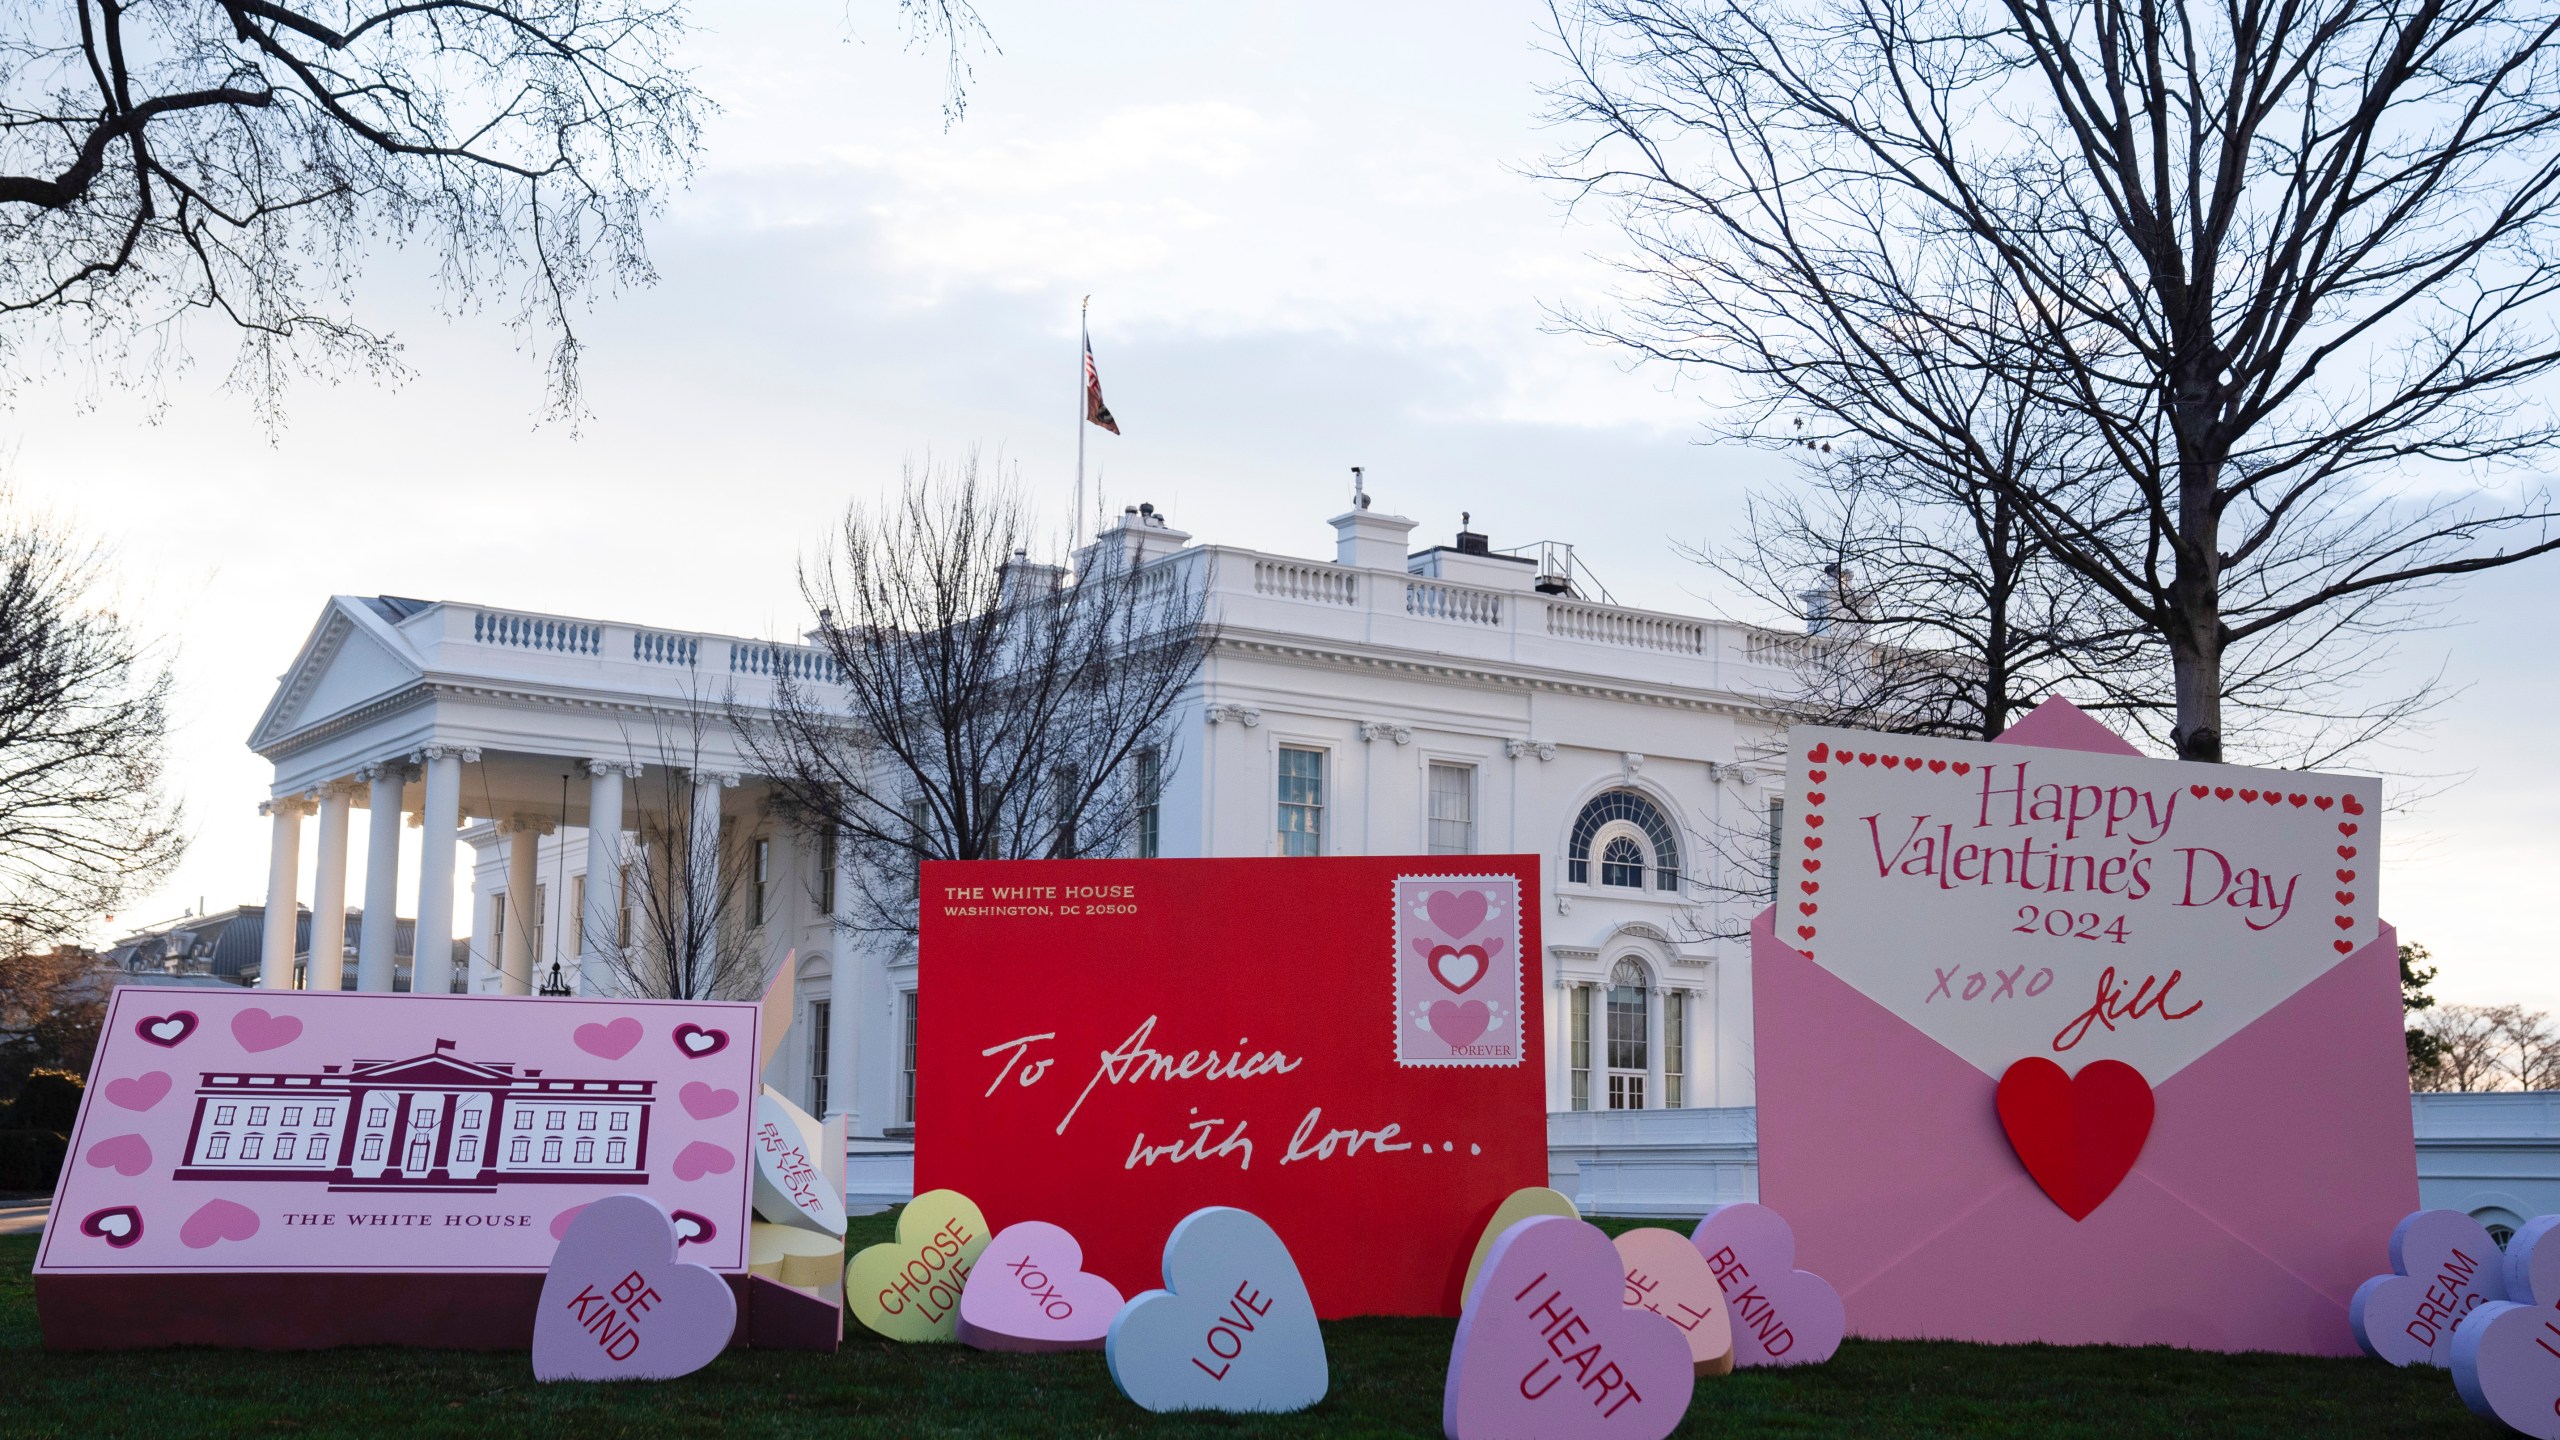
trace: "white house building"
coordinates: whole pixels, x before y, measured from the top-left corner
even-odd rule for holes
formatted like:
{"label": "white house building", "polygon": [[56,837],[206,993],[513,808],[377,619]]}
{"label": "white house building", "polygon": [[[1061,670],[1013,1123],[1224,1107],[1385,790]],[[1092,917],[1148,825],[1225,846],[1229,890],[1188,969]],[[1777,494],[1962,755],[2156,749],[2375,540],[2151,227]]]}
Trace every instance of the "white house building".
{"label": "white house building", "polygon": [[[1799,639],[1744,626],[1604,604],[1579,593],[1565,546],[1496,554],[1479,534],[1417,549],[1411,521],[1358,508],[1335,518],[1331,560],[1203,544],[1140,506],[1095,540],[1186,571],[1204,589],[1217,640],[1176,717],[1178,736],[1147,845],[1158,855],[1530,852],[1543,856],[1550,1108],[1556,1112],[1741,1107],[1752,1103],[1748,948],[1729,938],[1756,902],[1703,899],[1735,836],[1757,836],[1782,781],[1777,720],[1766,706]],[[699,817],[719,814],[771,967],[792,956],[799,1031],[768,1079],[822,1111],[845,1110],[856,1136],[896,1138],[911,1127],[916,980],[912,954],[853,953],[827,913],[837,889],[811,848],[765,811],[766,787],[716,707],[769,705],[777,673],[823,685],[832,668],[822,651],[794,644],[449,601],[332,596],[258,723],[250,744],[274,764],[269,914],[311,907],[308,985],[338,987],[348,904],[362,901],[353,986],[393,989],[394,915],[415,905],[416,988],[531,994],[553,977],[581,992],[610,988],[602,950],[625,933],[621,880],[588,881],[588,836],[635,830],[683,784]],[[275,926],[261,960],[262,984],[294,983],[294,934]],[[455,891],[469,884],[468,961],[450,962]],[[399,894],[398,852],[422,846],[415,896]],[[317,874],[298,875],[303,824],[318,825]],[[360,883],[347,871],[357,829],[365,835]],[[463,841],[479,856],[466,878],[455,859]]]}

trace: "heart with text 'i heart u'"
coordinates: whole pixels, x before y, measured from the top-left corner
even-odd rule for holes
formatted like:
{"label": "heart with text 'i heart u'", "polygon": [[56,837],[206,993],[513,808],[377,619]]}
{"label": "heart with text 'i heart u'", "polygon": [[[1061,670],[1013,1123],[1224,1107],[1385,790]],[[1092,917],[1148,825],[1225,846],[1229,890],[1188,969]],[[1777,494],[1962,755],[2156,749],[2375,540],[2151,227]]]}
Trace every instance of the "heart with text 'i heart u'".
{"label": "heart with text 'i heart u'", "polygon": [[1105,1278],[1082,1270],[1082,1248],[1069,1231],[1048,1222],[1031,1221],[1014,1224],[997,1233],[982,1251],[964,1287],[956,1330],[962,1343],[981,1350],[1037,1353],[1100,1348],[1125,1299]]}
{"label": "heart with text 'i heart u'", "polygon": [[1484,1265],[1494,1245],[1509,1228],[1522,1220],[1541,1215],[1580,1219],[1578,1208],[1573,1200],[1559,1191],[1545,1187],[1523,1187],[1510,1193],[1497,1205],[1480,1231],[1460,1289],[1461,1309],[1473,1293]]}
{"label": "heart with text 'i heart u'", "polygon": [[2451,1366],[2457,1325],[2486,1302],[2508,1300],[2503,1260],[2482,1223],[2459,1210],[2437,1209],[2413,1212],[2395,1225],[2387,1248],[2392,1272],[2370,1278],[2357,1288],[2350,1301],[2349,1318],[2358,1344],[2368,1354],[2395,1365]]}
{"label": "heart with text 'i heart u'", "polygon": [[1167,1240],[1162,1269],[1165,1286],[1129,1300],[1109,1327],[1105,1343],[1106,1365],[1116,1385],[1133,1403],[1153,1412],[1189,1410],[1277,1413],[1301,1410],[1321,1402],[1329,1387],[1329,1362],[1311,1298],[1292,1256],[1275,1231],[1257,1216],[1231,1206],[1196,1210],[1177,1225]]}
{"label": "heart with text 'i heart u'", "polygon": [[1725,1304],[1717,1278],[1703,1255],[1686,1235],[1658,1227],[1643,1227],[1620,1234],[1613,1239],[1625,1277],[1624,1306],[1656,1313],[1681,1331],[1689,1349],[1695,1375],[1722,1375],[1733,1369],[1733,1348],[1729,1307]]}
{"label": "heart with text 'i heart u'", "polygon": [[1996,1106],[2001,1124],[2024,1168],[2055,1204],[2075,1221],[2084,1219],[2118,1188],[2138,1158],[2154,1120],[2154,1098],[2149,1083],[2136,1068],[2116,1060],[2094,1061],[2072,1076],[2050,1059],[2033,1056],[2018,1060],[2005,1071],[1996,1090]]}
{"label": "heart with text 'i heart u'", "polygon": [[1695,1364],[1686,1336],[1664,1316],[1620,1303],[1628,1285],[1620,1253],[1596,1226],[1563,1217],[1539,1215],[1514,1224],[1497,1241],[1458,1325],[1444,1387],[1443,1428],[1450,1440],[1501,1440],[1522,1436],[1609,1440],[1659,1440],[1677,1427],[1693,1396]]}
{"label": "heart with text 'i heart u'", "polygon": [[2475,1414],[2494,1419],[2523,1434],[2546,1437],[2560,1435],[2560,1310],[2505,1301],[2487,1301],[2461,1322],[2453,1337],[2449,1362],[2458,1395]]}
{"label": "heart with text 'i heart u'", "polygon": [[959,1191],[940,1189],[922,1193],[900,1211],[893,1240],[858,1251],[845,1268],[846,1302],[865,1326],[888,1338],[911,1343],[938,1343],[956,1341],[958,1312],[965,1285],[992,1235],[979,1207]]}
{"label": "heart with text 'i heart u'", "polygon": [[1691,1240],[1707,1261],[1728,1304],[1736,1368],[1824,1363],[1835,1354],[1845,1332],[1845,1310],[1838,1291],[1815,1273],[1794,1268],[1797,1248],[1791,1225],[1776,1211],[1754,1202],[1717,1205],[1693,1229]]}
{"label": "heart with text 'i heart u'", "polygon": [[678,1237],[669,1213],[647,1197],[620,1193],[589,1204],[578,1213],[553,1256],[540,1293],[532,1350],[533,1371],[538,1381],[676,1378],[704,1367],[725,1350],[737,1327],[736,1300],[726,1281],[707,1267],[676,1260]]}

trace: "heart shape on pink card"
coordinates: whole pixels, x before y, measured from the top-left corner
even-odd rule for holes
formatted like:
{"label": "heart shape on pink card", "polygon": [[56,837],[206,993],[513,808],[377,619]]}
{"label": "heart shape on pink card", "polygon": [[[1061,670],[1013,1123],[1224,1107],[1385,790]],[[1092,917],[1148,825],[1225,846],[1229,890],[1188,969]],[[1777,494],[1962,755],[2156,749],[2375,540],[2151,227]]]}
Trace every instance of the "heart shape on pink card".
{"label": "heart shape on pink card", "polygon": [[1778,1212],[1753,1202],[1711,1208],[1692,1233],[1692,1242],[1707,1259],[1729,1306],[1736,1368],[1825,1363],[1836,1352],[1845,1331],[1845,1306],[1833,1285],[1813,1273],[1794,1268],[1796,1244],[1791,1227]]}
{"label": "heart shape on pink card", "polygon": [[1009,1226],[992,1237],[971,1270],[959,1306],[956,1332],[961,1343],[982,1350],[1033,1353],[1102,1348],[1111,1323],[1125,1299],[1106,1278],[1083,1271],[1081,1245],[1062,1227],[1034,1220]]}
{"label": "heart shape on pink card", "polygon": [[257,1213],[245,1206],[229,1200],[216,1198],[198,1208],[181,1227],[180,1240],[189,1249],[205,1249],[223,1241],[245,1241],[255,1236],[261,1227]]}
{"label": "heart shape on pink card", "polygon": [[249,1007],[233,1015],[230,1026],[235,1039],[243,1049],[255,1053],[279,1048],[299,1038],[303,1030],[303,1022],[297,1017],[275,1015],[261,1008]]}
{"label": "heart shape on pink card", "polygon": [[111,1248],[121,1249],[130,1247],[141,1239],[144,1228],[141,1212],[131,1205],[121,1205],[94,1211],[84,1217],[79,1226],[80,1233],[104,1240]]}
{"label": "heart shape on pink card", "polygon": [[1426,910],[1433,924],[1453,940],[1464,941],[1485,921],[1490,902],[1484,892],[1476,890],[1434,891],[1426,899]]}
{"label": "heart shape on pink card", "polygon": [[165,1048],[173,1048],[192,1035],[199,1023],[198,1015],[191,1011],[177,1011],[166,1015],[144,1017],[136,1023],[135,1033],[146,1042]]}
{"label": "heart shape on pink card", "polygon": [[709,1120],[724,1115],[735,1109],[741,1100],[738,1092],[695,1081],[686,1084],[679,1090],[679,1099],[687,1114],[697,1119]]}
{"label": "heart shape on pink card", "polygon": [[1453,1049],[1468,1045],[1485,1033],[1491,1022],[1491,1012],[1482,1001],[1455,1002],[1443,1000],[1434,1002],[1427,1011],[1428,1022],[1433,1033]]}
{"label": "heart shape on pink card", "polygon": [[638,1044],[645,1033],[639,1019],[626,1016],[607,1022],[582,1024],[573,1031],[573,1043],[581,1050],[607,1060],[618,1060]]}
{"label": "heart shape on pink card", "polygon": [[124,1134],[103,1139],[90,1146],[83,1157],[86,1164],[94,1167],[111,1169],[127,1177],[140,1175],[152,1165],[153,1153],[147,1141],[140,1134]]}
{"label": "heart shape on pink card", "polygon": [[1569,1436],[1603,1440],[1659,1440],[1677,1427],[1691,1400],[1696,1378],[1688,1342],[1670,1320],[1621,1304],[1626,1282],[1619,1252],[1595,1225],[1558,1216],[1537,1216],[1514,1224],[1496,1241],[1458,1325],[1444,1388],[1443,1423],[1448,1440],[1494,1440],[1498,1437]]}
{"label": "heart shape on pink card", "polygon": [[1462,993],[1483,978],[1489,967],[1489,956],[1483,947],[1473,944],[1462,947],[1433,947],[1426,961],[1436,979],[1454,993]]}
{"label": "heart shape on pink card", "polygon": [[703,1027],[686,1021],[675,1028],[672,1038],[680,1053],[687,1058],[701,1058],[717,1053],[726,1047],[730,1038],[727,1031]]}
{"label": "heart shape on pink card", "polygon": [[2368,1279],[2354,1292],[2348,1313],[2358,1344],[2368,1354],[2397,1366],[2428,1364],[2450,1368],[2458,1323],[2486,1303],[2507,1300],[2503,1259],[2483,1225],[2460,1210],[2440,1209],[2412,1212],[2395,1226],[2387,1248],[2393,1272]]}
{"label": "heart shape on pink card", "polygon": [[170,1092],[172,1081],[167,1073],[154,1071],[139,1075],[111,1080],[102,1088],[106,1098],[118,1107],[138,1112],[147,1111],[155,1106]]}
{"label": "heart shape on pink card", "polygon": [[704,1367],[725,1350],[737,1327],[736,1300],[727,1283],[709,1268],[676,1260],[678,1233],[669,1213],[647,1197],[621,1193],[583,1207],[555,1252],[540,1293],[532,1352],[534,1374],[539,1381],[676,1378]]}
{"label": "heart shape on pink card", "polygon": [[708,1174],[725,1174],[735,1165],[735,1156],[723,1147],[710,1142],[696,1141],[687,1145],[675,1158],[671,1169],[678,1179],[686,1181],[697,1180]]}

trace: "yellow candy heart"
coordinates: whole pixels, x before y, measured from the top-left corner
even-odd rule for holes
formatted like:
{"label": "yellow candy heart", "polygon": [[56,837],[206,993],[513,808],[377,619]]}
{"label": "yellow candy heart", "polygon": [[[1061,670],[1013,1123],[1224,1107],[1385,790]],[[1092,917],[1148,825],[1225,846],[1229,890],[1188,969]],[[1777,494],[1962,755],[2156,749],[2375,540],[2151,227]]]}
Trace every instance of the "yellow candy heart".
{"label": "yellow candy heart", "polygon": [[1572,1199],[1553,1189],[1542,1187],[1525,1187],[1513,1192],[1501,1202],[1479,1238],[1468,1266],[1461,1291],[1461,1307],[1471,1297],[1483,1263],[1494,1242],[1508,1228],[1522,1220],[1538,1216],[1556,1216],[1573,1219],[1581,1218]]}
{"label": "yellow candy heart", "polygon": [[843,1253],[842,1239],[798,1228],[759,1222],[750,1227],[750,1270],[775,1281],[805,1289],[823,1291],[833,1287]]}
{"label": "yellow candy heart", "polygon": [[943,1188],[918,1195],[900,1214],[895,1241],[864,1248],[853,1257],[846,1269],[846,1300],[863,1324],[887,1338],[909,1342],[955,1342],[958,1307],[968,1273],[992,1236],[977,1205],[961,1193]]}

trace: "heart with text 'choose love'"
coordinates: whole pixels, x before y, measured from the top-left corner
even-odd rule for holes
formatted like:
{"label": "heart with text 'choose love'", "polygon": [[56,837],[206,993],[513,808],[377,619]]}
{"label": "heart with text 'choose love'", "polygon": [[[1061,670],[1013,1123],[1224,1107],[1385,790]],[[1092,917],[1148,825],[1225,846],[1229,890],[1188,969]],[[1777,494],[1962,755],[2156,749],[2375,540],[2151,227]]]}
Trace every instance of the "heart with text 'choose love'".
{"label": "heart with text 'choose love'", "polygon": [[1497,1240],[1457,1329],[1444,1389],[1443,1426],[1449,1440],[1485,1440],[1521,1436],[1606,1440],[1659,1440],[1678,1425],[1694,1393],[1695,1363],[1686,1335],[1665,1317],[1620,1303],[1628,1287],[1620,1251],[1594,1225],[1557,1216],[1537,1216],[1515,1223]]}
{"label": "heart with text 'choose love'", "polygon": [[1129,1300],[1109,1327],[1104,1347],[1107,1367],[1117,1387],[1133,1402],[1154,1413],[1189,1410],[1274,1413],[1302,1410],[1321,1402],[1329,1387],[1329,1364],[1315,1310],[1295,1261],[1275,1231],[1258,1217],[1234,1207],[1212,1207],[1191,1213],[1174,1228],[1166,1243],[1162,1267],[1165,1286]]}
{"label": "heart with text 'choose love'", "polygon": [[1724,1303],[1717,1277],[1691,1239],[1675,1231],[1656,1227],[1644,1227],[1617,1235],[1611,1242],[1619,1254],[1625,1280],[1624,1306],[1656,1313],[1681,1331],[1689,1348],[1695,1374],[1702,1376],[1727,1374],[1733,1369],[1733,1347],[1729,1307]]}
{"label": "heart with text 'choose love'", "polygon": [[2560,1311],[2508,1301],[2486,1301],[2460,1323],[2453,1336],[2449,1362],[2458,1395],[2475,1414],[2494,1419],[2521,1433],[2541,1437],[2560,1437]]}
{"label": "heart with text 'choose love'", "polygon": [[888,1338],[916,1344],[956,1341],[959,1305],[972,1270],[992,1236],[978,1205],[957,1191],[939,1188],[917,1196],[899,1213],[894,1240],[859,1250],[846,1267],[846,1302],[865,1326]]}
{"label": "heart with text 'choose love'", "polygon": [[644,1196],[621,1194],[597,1201],[580,1210],[554,1254],[540,1293],[531,1355],[537,1381],[675,1378],[703,1368],[725,1349],[737,1327],[736,1300],[726,1281],[708,1267],[676,1260],[677,1228],[664,1208]]}
{"label": "heart with text 'choose love'", "polygon": [[996,1234],[982,1251],[964,1287],[957,1326],[959,1340],[981,1350],[1033,1353],[1100,1348],[1125,1299],[1108,1280],[1082,1270],[1082,1247],[1066,1229],[1046,1222],[1015,1223]]}
{"label": "heart with text 'choose love'", "polygon": [[1830,1360],[1845,1333],[1845,1309],[1837,1290],[1820,1276],[1795,1268],[1796,1244],[1791,1226],[1776,1210],[1747,1202],[1713,1207],[1690,1236],[1716,1278],[1729,1309],[1735,1367],[1814,1364]]}
{"label": "heart with text 'choose love'", "polygon": [[2485,1228],[2468,1214],[2448,1209],[2414,1211],[2394,1227],[2388,1249],[2392,1272],[2365,1280],[2351,1298],[2349,1316],[2358,1344],[2366,1353],[2395,1365],[2429,1364],[2450,1367],[2458,1324],[2487,1302],[2508,1300],[2503,1259]]}
{"label": "heart with text 'choose love'", "polygon": [[2152,1127],[2155,1103],[2150,1085],[2134,1067],[2112,1059],[2091,1062],[2073,1076],[2049,1059],[2034,1055],[2013,1063],[2001,1077],[1995,1103],[2004,1130],[2025,1169],[2050,1199],[2075,1221],[2084,1219],[2117,1189],[2137,1159]]}

